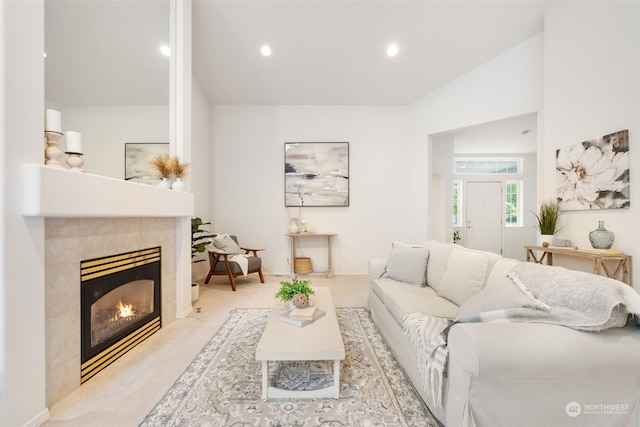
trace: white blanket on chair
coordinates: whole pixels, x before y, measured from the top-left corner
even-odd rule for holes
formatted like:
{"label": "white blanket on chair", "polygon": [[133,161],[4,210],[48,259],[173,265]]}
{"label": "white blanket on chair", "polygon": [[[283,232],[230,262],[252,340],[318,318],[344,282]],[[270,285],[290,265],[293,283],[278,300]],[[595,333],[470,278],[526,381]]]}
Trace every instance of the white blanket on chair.
{"label": "white blanket on chair", "polygon": [[[237,263],[241,270],[243,276],[247,276],[248,272],[248,258],[252,255],[246,254],[225,252],[225,251],[216,246],[215,241],[212,239],[210,243],[207,246],[207,250],[216,253],[221,254],[228,253],[228,261]],[[241,249],[232,239],[229,235],[225,234],[219,234],[216,239],[226,239],[230,242],[234,242],[232,246],[237,247],[235,250]]]}

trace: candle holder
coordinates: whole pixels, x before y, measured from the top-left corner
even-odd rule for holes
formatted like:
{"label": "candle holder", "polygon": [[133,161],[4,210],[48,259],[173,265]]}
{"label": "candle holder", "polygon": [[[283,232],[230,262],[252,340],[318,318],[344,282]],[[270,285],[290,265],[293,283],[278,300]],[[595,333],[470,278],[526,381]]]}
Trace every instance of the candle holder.
{"label": "candle holder", "polygon": [[63,134],[59,132],[51,131],[45,131],[45,135],[46,137],[45,141],[47,145],[45,152],[45,165],[54,167],[58,167],[63,168],[63,164],[59,160],[63,152],[58,147],[60,139],[62,138]]}
{"label": "candle holder", "polygon": [[86,172],[82,168],[84,162],[83,157],[83,153],[65,152],[68,156],[66,161],[69,166],[71,171],[78,172],[82,172],[80,173]]}

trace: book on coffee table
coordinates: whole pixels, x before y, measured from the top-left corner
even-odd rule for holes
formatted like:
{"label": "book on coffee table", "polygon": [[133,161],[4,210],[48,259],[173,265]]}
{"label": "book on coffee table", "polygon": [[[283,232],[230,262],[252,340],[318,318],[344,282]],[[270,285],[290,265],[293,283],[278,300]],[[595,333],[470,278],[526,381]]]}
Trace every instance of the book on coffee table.
{"label": "book on coffee table", "polygon": [[290,319],[312,320],[318,306],[314,305],[309,307],[292,309],[289,314]]}
{"label": "book on coffee table", "polygon": [[307,325],[322,317],[326,314],[324,310],[318,308],[311,319],[301,319],[291,318],[290,314],[292,310],[288,310],[279,315],[278,319],[283,322],[299,327],[302,327]]}

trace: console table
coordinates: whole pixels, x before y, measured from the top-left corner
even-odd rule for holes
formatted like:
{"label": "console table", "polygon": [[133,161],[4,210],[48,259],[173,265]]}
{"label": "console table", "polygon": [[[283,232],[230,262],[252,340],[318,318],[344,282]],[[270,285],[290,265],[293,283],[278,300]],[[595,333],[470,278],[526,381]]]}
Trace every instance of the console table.
{"label": "console table", "polygon": [[291,240],[291,270],[290,274],[293,276],[295,274],[294,269],[294,262],[296,250],[296,244],[298,239],[303,238],[316,237],[327,238],[328,264],[327,278],[333,278],[334,276],[332,256],[332,240],[338,234],[328,233],[300,233],[298,234],[286,234]]}
{"label": "console table", "polygon": [[[599,275],[604,272],[607,277],[617,279],[629,285],[632,285],[632,257],[616,250],[603,250],[603,251],[584,249],[575,249],[555,247],[525,246],[525,258],[527,262],[533,261],[541,265],[546,257],[546,265],[553,265],[553,254],[559,254],[571,257],[577,257],[591,259],[593,263],[593,273]],[[614,264],[614,269],[611,269],[607,264],[607,262]],[[535,253],[543,253],[538,257]]]}

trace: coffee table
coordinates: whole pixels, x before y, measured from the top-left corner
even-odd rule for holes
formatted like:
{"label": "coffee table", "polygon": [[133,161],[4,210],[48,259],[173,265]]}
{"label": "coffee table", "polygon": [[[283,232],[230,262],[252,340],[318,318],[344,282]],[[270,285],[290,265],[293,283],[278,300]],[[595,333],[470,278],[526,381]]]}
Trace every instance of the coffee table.
{"label": "coffee table", "polygon": [[[278,302],[273,310],[256,349],[256,360],[262,362],[262,398],[266,400],[273,398],[339,398],[340,388],[340,363],[345,357],[345,349],[329,288],[314,287],[315,299],[319,309],[325,310],[326,314],[317,320],[303,327],[298,327],[278,320],[278,316],[288,307]],[[269,361],[321,361],[326,360],[334,362],[334,381],[332,385],[323,389],[311,390],[287,390],[274,387],[269,385]]]}

